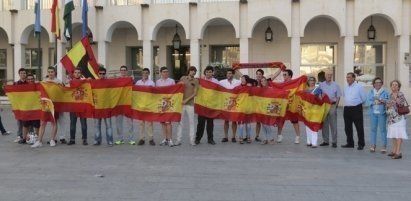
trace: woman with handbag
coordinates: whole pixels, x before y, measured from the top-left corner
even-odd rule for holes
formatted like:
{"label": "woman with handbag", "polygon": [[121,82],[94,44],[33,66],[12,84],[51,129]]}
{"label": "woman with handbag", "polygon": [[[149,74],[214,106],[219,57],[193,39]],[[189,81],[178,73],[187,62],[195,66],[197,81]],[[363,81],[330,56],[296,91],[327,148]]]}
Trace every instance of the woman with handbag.
{"label": "woman with handbag", "polygon": [[408,104],[403,93],[400,92],[401,84],[398,80],[392,80],[390,86],[392,91],[390,95],[390,99],[388,101],[386,105],[387,109],[388,121],[388,132],[387,137],[392,139],[393,144],[392,151],[387,155],[394,159],[402,159],[401,146],[403,140],[408,138],[406,131],[406,122],[405,115],[409,113]]}

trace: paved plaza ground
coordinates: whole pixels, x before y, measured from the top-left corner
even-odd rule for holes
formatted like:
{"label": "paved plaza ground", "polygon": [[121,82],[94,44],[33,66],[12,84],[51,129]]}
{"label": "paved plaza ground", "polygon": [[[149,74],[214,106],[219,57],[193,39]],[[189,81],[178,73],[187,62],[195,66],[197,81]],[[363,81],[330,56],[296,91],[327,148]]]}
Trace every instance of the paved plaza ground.
{"label": "paved plaza ground", "polygon": [[[368,147],[364,150],[321,147],[315,149],[307,148],[305,144],[305,132],[302,138],[302,143],[298,145],[293,144],[294,132],[289,122],[284,130],[285,138],[281,144],[271,145],[247,144],[221,143],[222,131],[222,120],[215,121],[215,138],[217,145],[208,145],[204,138],[199,146],[191,146],[188,142],[188,127],[184,128],[185,133],[183,145],[178,147],[142,146],[125,145],[110,147],[105,146],[81,146],[79,133],[76,145],[70,146],[59,144],[55,147],[44,146],[38,149],[32,149],[27,145],[21,145],[11,142],[15,139],[16,124],[9,108],[5,107],[1,117],[5,128],[14,132],[11,136],[0,136],[0,201],[29,201],[64,200],[123,201],[128,200],[161,201],[165,200],[186,201],[206,200],[219,201],[269,201],[276,200],[305,201],[309,200],[322,201],[348,201],[353,200],[388,201],[411,201],[411,142],[405,141],[403,149],[403,160],[393,160],[382,154],[369,152]],[[341,108],[338,117],[339,146],[345,143]],[[89,120],[88,138],[91,145],[94,133],[94,123]],[[158,144],[161,138],[159,124],[155,125],[155,140]],[[368,143],[369,122],[366,117],[366,142]],[[69,120],[64,131],[68,137]],[[408,133],[411,134],[410,127],[411,123],[408,118]],[[46,139],[50,136],[47,132]]]}

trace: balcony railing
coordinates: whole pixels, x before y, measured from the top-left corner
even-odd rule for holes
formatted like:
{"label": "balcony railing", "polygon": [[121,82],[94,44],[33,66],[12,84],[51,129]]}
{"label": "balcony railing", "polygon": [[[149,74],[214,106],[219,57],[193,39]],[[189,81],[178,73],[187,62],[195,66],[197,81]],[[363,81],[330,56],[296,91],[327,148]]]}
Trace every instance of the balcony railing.
{"label": "balcony railing", "polygon": [[147,2],[144,0],[110,0],[111,5],[118,6],[136,5],[142,4]]}
{"label": "balcony railing", "polygon": [[0,3],[0,11],[6,11],[11,9],[12,7],[12,0],[2,0]]}
{"label": "balcony railing", "polygon": [[145,3],[148,4],[178,4],[194,2],[199,3],[221,2],[227,2],[240,1],[238,0],[110,0],[111,5],[117,6],[130,5],[136,5]]}
{"label": "balcony railing", "polygon": [[[39,0],[42,2],[40,3],[41,9],[51,9],[53,2],[53,0]],[[33,9],[34,9],[35,5],[35,0],[26,0],[25,3],[24,8],[28,10]],[[81,5],[82,0],[73,0],[75,7],[80,7]],[[89,7],[94,5],[93,2],[93,0],[86,0],[88,1],[88,5]],[[62,9],[64,9],[64,5],[62,5]],[[10,0],[4,0],[7,1],[12,1]],[[61,1],[58,2],[61,3]]]}

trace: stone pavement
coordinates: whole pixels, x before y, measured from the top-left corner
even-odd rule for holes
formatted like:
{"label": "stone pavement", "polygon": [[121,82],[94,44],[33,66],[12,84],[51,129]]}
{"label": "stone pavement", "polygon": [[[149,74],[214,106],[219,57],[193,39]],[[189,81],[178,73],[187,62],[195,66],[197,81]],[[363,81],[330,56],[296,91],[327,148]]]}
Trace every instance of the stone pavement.
{"label": "stone pavement", "polygon": [[[406,141],[403,148],[404,158],[400,160],[392,160],[380,153],[370,153],[368,149],[362,150],[325,147],[314,149],[305,147],[305,133],[302,138],[302,143],[298,145],[293,144],[294,132],[290,123],[286,124],[284,141],[280,144],[272,145],[221,143],[222,131],[222,121],[218,119],[215,123],[215,139],[218,144],[214,146],[206,144],[204,138],[200,145],[194,147],[188,144],[188,136],[185,132],[184,144],[180,147],[140,146],[123,145],[111,147],[103,146],[81,146],[78,133],[78,144],[71,146],[58,144],[55,148],[45,146],[38,149],[32,149],[27,145],[22,146],[12,142],[16,135],[0,136],[0,201],[44,201],[48,200],[101,201],[116,201],[135,200],[154,201],[161,200],[190,201],[264,201],[268,200],[317,201],[329,200],[336,201],[361,200],[380,201],[404,201],[411,200],[411,143]],[[15,131],[16,125],[9,108],[5,108],[1,115],[3,122],[7,129]],[[342,113],[339,109],[339,146],[345,142]],[[157,145],[161,138],[159,124],[155,125],[155,138]],[[89,144],[92,140],[94,127],[92,121],[89,121]],[[369,123],[366,118],[366,142],[368,142]],[[64,131],[68,137],[68,122]],[[408,119],[408,133],[410,133],[410,120]],[[46,139],[50,136],[47,132]]]}

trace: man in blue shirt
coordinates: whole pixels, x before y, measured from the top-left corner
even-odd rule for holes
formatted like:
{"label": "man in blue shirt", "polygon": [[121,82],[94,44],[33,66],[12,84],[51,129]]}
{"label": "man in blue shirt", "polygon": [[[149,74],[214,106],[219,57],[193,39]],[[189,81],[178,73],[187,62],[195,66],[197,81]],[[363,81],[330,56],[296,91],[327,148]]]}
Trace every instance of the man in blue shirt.
{"label": "man in blue shirt", "polygon": [[340,146],[346,148],[354,148],[353,132],[353,128],[352,124],[354,123],[357,131],[358,139],[358,150],[363,150],[365,143],[364,138],[363,115],[363,111],[362,104],[366,99],[366,94],[362,86],[355,82],[355,74],[351,72],[347,74],[346,79],[348,84],[344,89],[343,96],[344,94],[344,115],[345,131],[347,138],[347,144]]}

